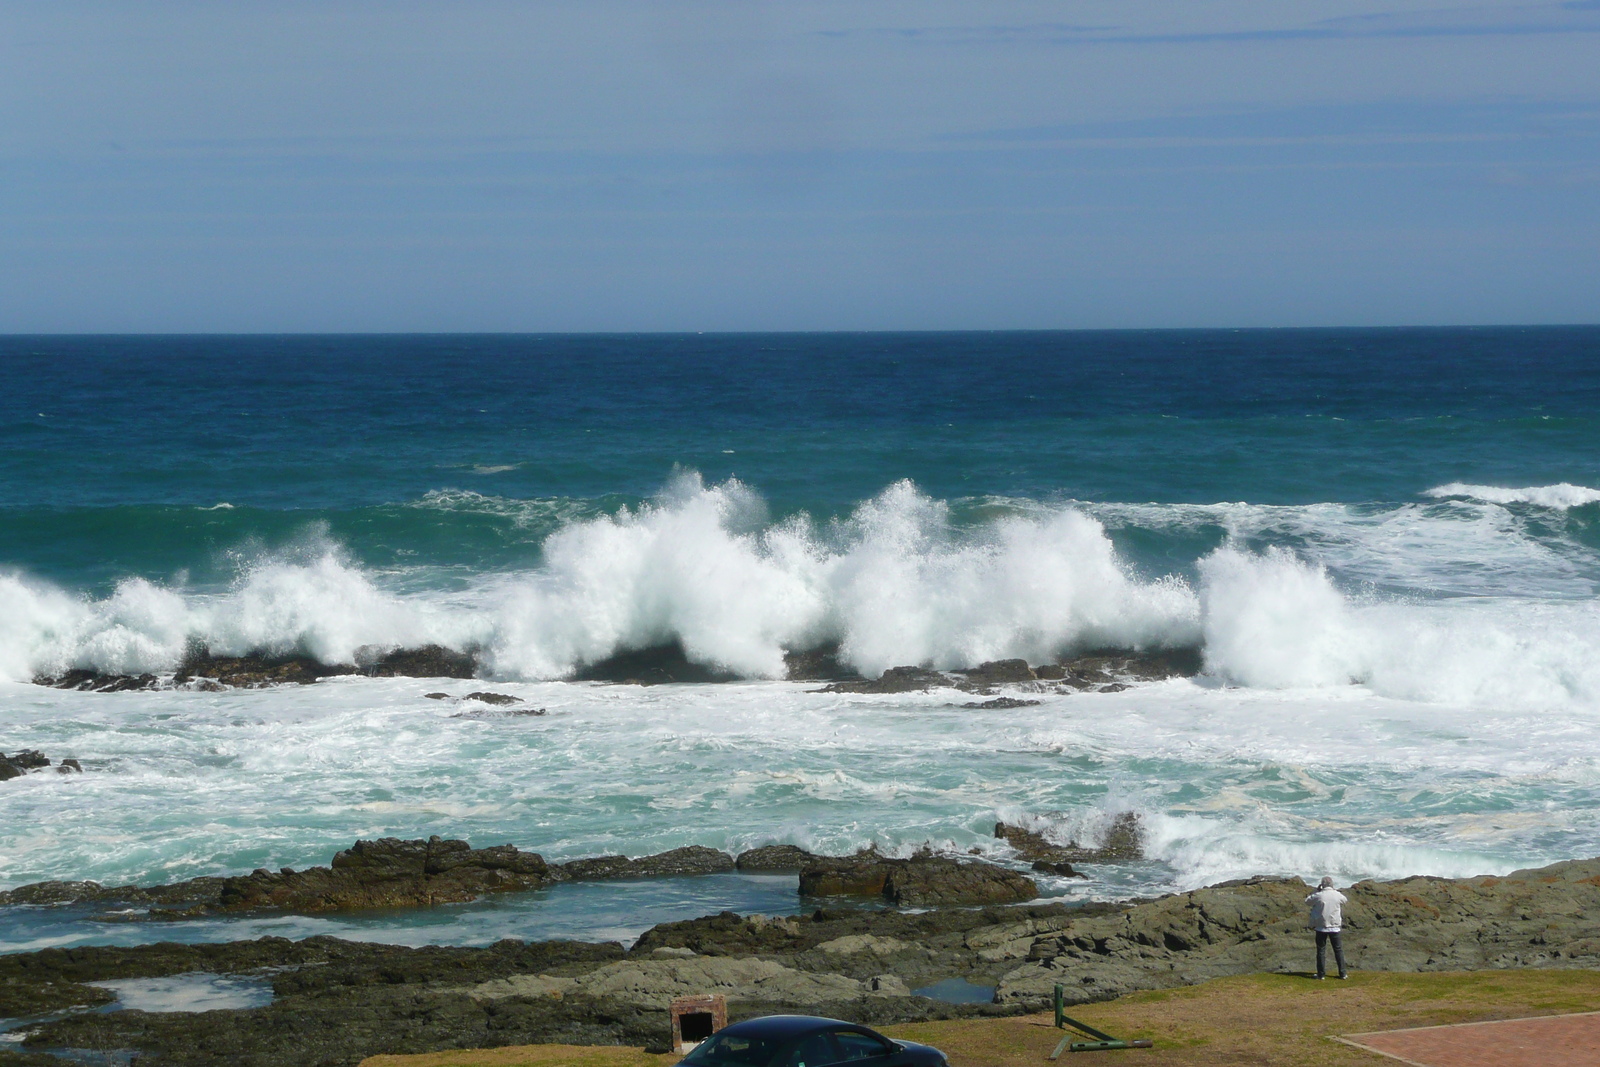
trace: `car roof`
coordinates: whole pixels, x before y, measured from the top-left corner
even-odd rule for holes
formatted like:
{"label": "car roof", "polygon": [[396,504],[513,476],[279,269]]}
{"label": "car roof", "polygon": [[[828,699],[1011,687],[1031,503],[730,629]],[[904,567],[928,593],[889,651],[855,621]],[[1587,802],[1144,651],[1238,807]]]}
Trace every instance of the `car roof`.
{"label": "car roof", "polygon": [[755,1036],[775,1040],[788,1040],[821,1030],[840,1028],[859,1030],[866,1029],[856,1024],[830,1018],[798,1015],[776,1015],[750,1019],[730,1025],[718,1032],[743,1036]]}

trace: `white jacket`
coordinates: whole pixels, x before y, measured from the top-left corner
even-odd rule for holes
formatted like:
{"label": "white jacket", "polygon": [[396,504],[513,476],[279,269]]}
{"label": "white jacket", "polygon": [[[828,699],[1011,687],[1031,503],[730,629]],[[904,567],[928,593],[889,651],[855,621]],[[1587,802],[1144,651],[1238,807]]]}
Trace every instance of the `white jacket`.
{"label": "white jacket", "polygon": [[1340,932],[1342,925],[1342,904],[1347,901],[1347,897],[1336,889],[1331,887],[1310,894],[1305,901],[1311,905],[1309,926],[1314,930],[1328,932]]}

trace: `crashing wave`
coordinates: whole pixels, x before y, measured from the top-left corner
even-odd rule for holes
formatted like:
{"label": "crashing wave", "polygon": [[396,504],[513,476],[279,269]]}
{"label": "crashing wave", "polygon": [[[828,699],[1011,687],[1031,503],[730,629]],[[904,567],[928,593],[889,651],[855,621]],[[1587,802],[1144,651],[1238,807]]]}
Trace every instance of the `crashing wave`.
{"label": "crashing wave", "polygon": [[1564,482],[1553,485],[1513,488],[1453,482],[1426,490],[1424,495],[1437,499],[1462,498],[1493,504],[1528,504],[1551,509],[1564,510],[1600,502],[1600,490]]}

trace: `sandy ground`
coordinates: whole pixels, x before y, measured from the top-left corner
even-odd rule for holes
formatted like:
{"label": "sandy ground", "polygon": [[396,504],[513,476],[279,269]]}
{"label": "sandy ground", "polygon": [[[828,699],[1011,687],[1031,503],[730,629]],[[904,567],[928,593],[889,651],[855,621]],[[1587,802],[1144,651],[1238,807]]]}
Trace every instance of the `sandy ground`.
{"label": "sandy ground", "polygon": [[[1600,970],[1520,970],[1419,974],[1356,973],[1348,982],[1278,974],[1227,978],[1177,990],[1140,993],[1106,1003],[1077,1007],[1070,1015],[1120,1038],[1153,1038],[1157,1048],[1093,1054],[1088,1061],[1194,1067],[1252,1065],[1279,1067],[1374,1067],[1397,1062],[1329,1039],[1334,1035],[1436,1025],[1600,1010]],[[1063,1035],[1046,1015],[993,1020],[970,1020],[887,1027],[885,1033],[934,1045],[945,1051],[954,1067],[1039,1067]],[[677,1057],[647,1055],[637,1049],[527,1046],[501,1049],[368,1058],[361,1067],[513,1067],[555,1065],[579,1067],[668,1067]],[[1077,1063],[1084,1057],[1064,1052],[1061,1064]]]}

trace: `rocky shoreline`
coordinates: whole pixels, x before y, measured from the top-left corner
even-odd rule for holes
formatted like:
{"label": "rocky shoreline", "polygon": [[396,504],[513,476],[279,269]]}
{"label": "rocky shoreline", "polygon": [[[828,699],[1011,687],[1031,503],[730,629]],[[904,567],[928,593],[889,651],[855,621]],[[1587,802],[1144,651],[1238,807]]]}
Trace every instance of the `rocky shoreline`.
{"label": "rocky shoreline", "polygon": [[[62,1063],[36,1057],[41,1050],[126,1050],[142,1064],[349,1065],[371,1054],[547,1042],[665,1046],[667,1001],[677,994],[719,992],[729,997],[730,1019],[787,1010],[831,1014],[877,1023],[1034,1011],[1045,1007],[1058,983],[1072,1004],[1254,971],[1306,972],[1312,952],[1303,914],[1307,884],[1295,878],[1256,878],[1154,899],[1116,904],[937,907],[923,911],[824,908],[783,917],[720,915],[656,926],[633,945],[503,941],[487,948],[407,948],[315,938],[297,942],[274,938],[224,944],[54,949],[0,956],[0,1017],[31,1018],[21,1052],[0,1052],[0,1064]],[[1346,949],[1356,969],[1414,971],[1526,967],[1600,967],[1600,859],[1567,862],[1499,877],[1362,882],[1348,890]],[[111,994],[93,983],[198,974],[257,976],[275,995],[267,1006],[195,1013],[104,1010]],[[954,977],[994,990],[991,1004],[949,1004],[912,991]],[[794,860],[770,850],[745,868]]]}
{"label": "rocky shoreline", "polygon": [[[841,662],[836,645],[785,654],[786,680],[827,682],[821,692],[880,694],[947,689],[991,696],[998,685],[1039,692],[1116,691],[1135,683],[1197,675],[1203,666],[1198,649],[1143,651],[1116,650],[1091,652],[1063,661],[1032,665],[1021,659],[995,661],[960,670],[940,670],[919,666],[894,666],[877,678],[864,677]],[[76,668],[35,676],[34,684],[62,689],[105,693],[165,689],[223,690],[313,684],[327,678],[354,676],[472,679],[484,676],[478,649],[458,650],[435,645],[406,649],[360,648],[351,663],[327,663],[302,654],[259,650],[236,656],[215,655],[205,646],[195,645],[171,674],[127,674]],[[672,644],[643,650],[622,652],[575,670],[570,680],[642,685],[736,681],[739,675],[690,660],[680,645]]]}
{"label": "rocky shoreline", "polygon": [[[972,856],[939,855],[926,848],[907,858],[884,856],[872,848],[847,856],[820,856],[791,845],[766,846],[735,855],[703,846],[687,846],[644,857],[609,855],[554,863],[510,844],[474,849],[466,842],[433,837],[426,840],[366,839],[334,855],[328,867],[262,869],[240,876],[205,876],[171,884],[106,886],[90,881],[46,881],[0,892],[0,906],[84,904],[147,908],[142,918],[155,921],[274,911],[311,914],[352,909],[419,907],[472,901],[489,894],[533,890],[562,882],[690,876],[728,872],[795,872],[800,896],[864,898],[896,906],[931,907],[1021,903],[1039,897],[1036,882],[1019,871]],[[1104,847],[1061,846],[1033,831],[998,823],[994,835],[1037,870],[1058,875],[1076,875],[1069,861],[1096,863],[1139,857],[1138,819],[1130,813],[1116,819]],[[131,921],[124,910],[117,921]]]}

